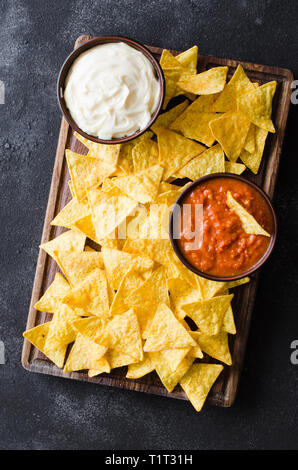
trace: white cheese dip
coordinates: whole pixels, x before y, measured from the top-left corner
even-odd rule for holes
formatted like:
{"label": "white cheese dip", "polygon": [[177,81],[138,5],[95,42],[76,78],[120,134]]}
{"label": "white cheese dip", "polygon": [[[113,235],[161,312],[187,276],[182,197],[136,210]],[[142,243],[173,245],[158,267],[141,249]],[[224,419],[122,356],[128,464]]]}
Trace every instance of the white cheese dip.
{"label": "white cheese dip", "polygon": [[65,82],[64,99],[73,119],[82,130],[91,135],[107,140],[128,136],[145,127],[149,122],[157,106],[160,95],[160,85],[155,75],[153,67],[149,61],[142,53],[122,42],[120,43],[111,43],[95,46],[80,55],[74,62],[70,69]]}

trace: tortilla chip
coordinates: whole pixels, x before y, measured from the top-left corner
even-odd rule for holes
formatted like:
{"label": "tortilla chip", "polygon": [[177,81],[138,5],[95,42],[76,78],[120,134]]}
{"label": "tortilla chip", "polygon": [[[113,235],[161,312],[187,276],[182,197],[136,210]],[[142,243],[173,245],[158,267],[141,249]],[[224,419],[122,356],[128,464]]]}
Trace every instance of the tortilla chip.
{"label": "tortilla chip", "polygon": [[240,163],[226,161],[224,162],[225,168],[225,172],[228,173],[233,173],[239,175],[243,173],[245,171],[246,167],[246,166]]}
{"label": "tortilla chip", "polygon": [[160,264],[164,264],[165,262],[167,252],[171,248],[171,244],[169,240],[145,240],[139,239],[141,240],[126,240],[122,251],[133,254],[141,254],[151,258],[154,261]]}
{"label": "tortilla chip", "polygon": [[155,365],[155,369],[161,381],[165,387],[169,392],[173,391],[175,387],[191,366],[194,360],[194,358],[189,357],[185,357],[181,362],[175,372],[173,372],[172,368],[167,360],[164,355],[159,352],[150,353],[151,359]]}
{"label": "tortilla chip", "polygon": [[237,98],[255,89],[253,85],[245,73],[242,66],[239,64],[231,79],[227,84],[223,90],[218,97],[213,106],[213,110],[217,112],[225,112],[237,109]]}
{"label": "tortilla chip", "polygon": [[215,295],[222,290],[227,283],[223,282],[209,280],[205,278],[199,276],[195,277],[197,278],[198,284],[201,292],[202,298],[206,300],[213,297]]}
{"label": "tortilla chip", "polygon": [[88,199],[92,212],[92,216],[96,234],[96,238],[100,240],[108,238],[115,239],[116,234],[115,231],[135,209],[137,206],[137,202],[123,194],[115,187],[115,192],[113,190],[105,192],[97,188],[92,189],[88,193]]}
{"label": "tortilla chip", "polygon": [[91,369],[88,371],[88,375],[89,377],[93,377],[99,375],[103,373],[110,373],[111,371],[111,367],[105,355],[98,360],[97,369]]}
{"label": "tortilla chip", "polygon": [[147,139],[134,146],[132,152],[132,156],[134,168],[134,173],[140,173],[140,172],[158,164],[159,164],[159,160],[158,149],[157,143],[149,139]]}
{"label": "tortilla chip", "polygon": [[127,378],[136,379],[140,378],[146,375],[151,372],[155,369],[155,367],[148,353],[144,353],[144,357],[142,361],[137,363],[129,364],[128,369],[126,376]]}
{"label": "tortilla chip", "polygon": [[219,333],[222,327],[223,320],[226,312],[230,304],[233,297],[233,293],[229,295],[225,295],[219,296],[205,300],[198,301],[183,305],[182,308],[186,313],[196,324],[201,331],[209,335],[215,335]]}
{"label": "tortilla chip", "polygon": [[193,46],[193,47],[183,52],[176,56],[176,58],[182,66],[188,69],[190,73],[195,74],[196,74],[197,68],[198,50],[198,46]]}
{"label": "tortilla chip", "polygon": [[243,228],[245,232],[249,234],[260,235],[271,237],[271,235],[261,227],[255,219],[250,213],[246,211],[246,209],[233,198],[231,193],[228,190],[227,197],[227,203],[228,207],[236,213],[240,219]]}
{"label": "tortilla chip", "polygon": [[133,291],[140,287],[144,283],[144,279],[142,278],[141,274],[133,270],[135,269],[130,269],[123,277],[120,283],[119,287],[111,305],[109,314],[111,317],[125,312],[129,308],[129,304],[127,304],[127,298],[131,293]]}
{"label": "tortilla chip", "polygon": [[86,197],[88,189],[100,185],[105,177],[113,174],[116,168],[112,166],[110,166],[98,159],[87,156],[77,154],[69,150],[66,150],[66,157],[70,174],[71,175],[72,185],[77,200],[82,201]]}
{"label": "tortilla chip", "polygon": [[107,350],[104,346],[99,345],[93,342],[88,338],[78,333],[67,360],[64,368],[64,372],[68,372],[89,369],[99,369],[102,365],[101,357],[103,357]]}
{"label": "tortilla chip", "polygon": [[157,307],[160,303],[170,305],[164,269],[161,267],[153,271],[151,274],[144,283],[143,283],[136,289],[125,299],[125,303],[131,307],[134,307],[137,315],[143,337],[145,337],[148,329],[155,314]]}
{"label": "tortilla chip", "polygon": [[151,127],[151,128],[156,134],[159,127],[163,127],[168,128],[172,122],[176,120],[178,116],[182,114],[184,110],[188,107],[189,102],[186,100],[172,108],[168,111],[164,113],[160,114],[154,123]]}
{"label": "tortilla chip", "polygon": [[171,277],[181,279],[181,278],[188,282],[192,287],[196,289],[198,288],[197,277],[194,273],[189,270],[179,259],[173,251],[174,250],[170,250],[166,255],[168,263],[167,264],[168,276]]}
{"label": "tortilla chip", "polygon": [[72,253],[61,253],[57,256],[59,263],[66,277],[72,286],[75,286],[79,283],[94,270],[98,268],[103,268],[104,266],[102,258],[102,253],[94,251],[93,252],[85,251],[84,252],[78,253],[70,252]]}
{"label": "tortilla chip", "polygon": [[107,357],[112,368],[120,366],[115,364],[115,362],[119,363],[119,355],[129,356],[133,359],[130,363],[144,360],[143,359],[143,351],[141,335],[137,317],[133,309],[131,309],[120,315],[116,315],[109,323],[107,327],[111,341],[111,347]]}
{"label": "tortilla chip", "polygon": [[178,320],[170,309],[166,304],[159,304],[151,324],[147,339],[144,346],[144,351],[162,351],[168,349],[185,348],[189,348],[197,345],[188,332]]}
{"label": "tortilla chip", "polygon": [[203,353],[198,343],[198,331],[190,331],[190,334],[195,341],[197,343],[195,347],[192,347],[189,353],[189,356],[195,358],[199,358],[199,359],[203,358]]}
{"label": "tortilla chip", "polygon": [[50,225],[59,226],[70,228],[75,221],[90,214],[90,210],[87,203],[77,201],[77,199],[73,198],[57,215],[52,221]]}
{"label": "tortilla chip", "polygon": [[56,349],[45,354],[44,349],[47,336],[49,330],[49,326],[51,322],[46,323],[42,324],[24,332],[23,336],[52,361],[57,367],[63,367],[64,362],[67,348],[67,345],[61,345]]}
{"label": "tortilla chip", "polygon": [[109,310],[109,300],[106,275],[104,271],[100,269],[95,269],[79,283],[74,286],[71,290],[62,300],[66,304],[72,308],[82,308],[86,314],[93,315],[103,318],[107,318]]}
{"label": "tortilla chip", "polygon": [[225,287],[228,289],[232,289],[232,288],[240,286],[249,282],[250,282],[250,278],[247,276],[245,277],[234,281],[230,281],[225,283]]}
{"label": "tortilla chip", "polygon": [[159,165],[155,165],[142,171],[137,174],[121,177],[117,177],[113,179],[113,184],[117,186],[117,187],[131,198],[140,203],[145,204],[149,202],[154,202],[157,195],[159,186],[162,176],[163,172],[163,168]]}
{"label": "tortilla chip", "polygon": [[86,239],[85,236],[72,230],[68,230],[54,239],[46,243],[40,245],[40,248],[44,249],[49,255],[57,262],[57,254],[74,251],[77,252],[83,252]]}
{"label": "tortilla chip", "polygon": [[97,243],[101,244],[101,240],[97,238],[95,228],[93,223],[93,219],[91,214],[87,215],[87,216],[77,220],[72,224],[71,228],[72,228],[77,231],[78,231],[84,235]]}
{"label": "tortilla chip", "polygon": [[243,149],[250,126],[250,122],[244,115],[237,111],[230,111],[210,122],[210,129],[215,139],[219,142],[228,158],[230,161],[235,162]]}
{"label": "tortilla chip", "polygon": [[228,365],[232,365],[232,360],[231,355],[229,349],[228,338],[228,334],[225,332],[220,332],[216,335],[211,336],[207,335],[202,332],[198,332],[197,336],[197,340],[200,346],[201,350],[210,356],[218,360],[227,364]]}
{"label": "tortilla chip", "polygon": [[87,147],[90,152],[88,155],[94,158],[98,158],[102,160],[109,165],[113,166],[117,166],[121,145],[117,144],[113,145],[100,144],[89,140],[85,138],[76,132],[75,133],[76,138]]}
{"label": "tortilla chip", "polygon": [[201,293],[199,287],[193,288],[188,282],[181,278],[168,278],[167,281],[167,286],[170,293],[170,299],[172,308],[178,319],[183,319],[187,313],[180,307],[185,304],[197,301],[201,299]]}
{"label": "tortilla chip", "polygon": [[55,312],[52,321],[50,322],[49,329],[44,348],[44,352],[48,357],[51,352],[65,345],[72,343],[76,338],[77,332],[73,326],[74,321],[79,318],[75,311],[66,305],[61,302],[60,303]]}
{"label": "tortilla chip", "polygon": [[203,405],[212,386],[223,369],[223,365],[213,364],[207,364],[201,363],[199,364],[193,364],[187,372],[180,381],[180,384],[190,401],[198,413],[202,409]]}
{"label": "tortilla chip", "polygon": [[158,133],[158,142],[160,163],[165,169],[163,176],[163,180],[167,180],[171,176],[178,170],[184,166],[191,159],[204,151],[205,147],[182,136],[172,131],[163,128],[159,128]]}
{"label": "tortilla chip", "polygon": [[181,133],[188,138],[197,140],[210,147],[214,143],[215,139],[210,129],[209,124],[212,121],[219,115],[212,112],[199,112],[192,108],[195,102],[187,108],[170,126],[169,128],[173,130],[177,131]]}
{"label": "tortilla chip", "polygon": [[177,175],[182,178],[186,177],[192,180],[195,180],[203,176],[213,173],[218,173],[225,172],[225,163],[224,154],[220,145],[217,144],[212,147],[206,150],[198,156],[194,158],[178,171]]}
{"label": "tortilla chip", "polygon": [[257,174],[261,163],[263,153],[268,132],[256,126],[255,131],[255,148],[254,152],[250,153],[245,149],[241,152],[240,157],[244,164],[255,174]]}
{"label": "tortilla chip", "polygon": [[146,256],[140,256],[133,254],[127,253],[122,251],[111,249],[104,247],[102,250],[103,260],[105,267],[108,280],[113,289],[117,290],[123,277],[129,269],[133,269],[140,273],[144,273],[151,270],[154,264],[152,260]]}
{"label": "tortilla chip", "polygon": [[257,129],[255,125],[251,123],[249,129],[244,146],[244,150],[245,150],[250,153],[253,153],[255,150],[256,143],[255,138],[255,133],[256,129]]}
{"label": "tortilla chip", "polygon": [[233,335],[236,334],[236,329],[233,312],[232,307],[231,305],[230,305],[227,310],[224,317],[223,321],[222,328],[223,331]]}
{"label": "tortilla chip", "polygon": [[228,67],[215,67],[203,72],[192,76],[185,80],[179,80],[178,85],[182,90],[193,93],[199,95],[204,95],[217,93],[223,90],[226,82],[226,76],[228,71]]}
{"label": "tortilla chip", "polygon": [[275,133],[275,129],[273,123],[271,119],[272,109],[272,102],[275,92],[277,83],[274,80],[263,85],[244,95],[240,96],[237,100],[237,106],[238,110],[244,114],[252,123],[266,131],[270,132]]}
{"label": "tortilla chip", "polygon": [[56,273],[54,280],[43,295],[34,306],[36,310],[49,313],[54,313],[57,307],[57,303],[61,301],[61,300],[66,294],[69,291],[70,287],[68,283],[60,273]]}

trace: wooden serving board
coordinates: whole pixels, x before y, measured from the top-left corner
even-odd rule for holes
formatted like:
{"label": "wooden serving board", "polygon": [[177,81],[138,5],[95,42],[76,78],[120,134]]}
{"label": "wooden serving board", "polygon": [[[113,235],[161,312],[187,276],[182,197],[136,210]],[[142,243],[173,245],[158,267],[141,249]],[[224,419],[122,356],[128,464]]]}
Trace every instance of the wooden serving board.
{"label": "wooden serving board", "polygon": [[[232,60],[199,55],[198,60],[198,71],[203,71],[212,67],[224,65],[229,66],[229,78],[239,63],[243,66],[250,79],[261,84],[273,80],[277,80],[277,88],[273,105],[273,120],[277,132],[268,136],[261,167],[258,175],[253,175],[248,169],[244,174],[248,179],[253,181],[264,189],[270,197],[273,197],[277,176],[282,146],[290,103],[291,85],[293,78],[291,71],[284,69],[270,66],[266,66]],[[234,336],[230,335],[230,346],[233,362],[231,367],[225,366],[223,373],[213,387],[207,400],[210,404],[222,406],[231,406],[235,399],[240,376],[242,368],[258,281],[258,274],[251,278],[250,283],[235,289],[235,296],[232,302],[238,334]],[[181,399],[187,399],[184,392],[179,386],[171,393],[164,388],[155,372],[137,380],[125,379],[126,368],[115,369],[109,374],[103,374],[93,378],[88,377],[86,372],[65,373],[52,363],[25,339],[22,354],[22,364],[26,370],[52,375],[150,393]],[[65,149],[69,148],[78,153],[86,153],[86,148],[74,137],[73,132],[63,117],[62,119],[57,150],[41,243],[45,243],[64,232],[63,228],[51,226],[50,222],[56,215],[71,199],[68,183],[69,177],[67,165],[64,156]],[[36,311],[34,305],[53,281],[55,274],[59,269],[56,263],[44,251],[40,250],[37,265],[26,330],[51,319],[52,315]],[[74,47],[78,47],[92,36],[79,36]],[[162,49],[155,47],[147,47],[159,60]],[[171,51],[175,56],[181,51]]]}

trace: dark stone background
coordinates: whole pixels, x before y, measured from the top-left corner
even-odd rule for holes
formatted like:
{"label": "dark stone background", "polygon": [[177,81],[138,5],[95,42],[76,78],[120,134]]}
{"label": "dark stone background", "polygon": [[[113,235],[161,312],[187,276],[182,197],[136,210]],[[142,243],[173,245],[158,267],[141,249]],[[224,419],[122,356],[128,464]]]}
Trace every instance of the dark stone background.
{"label": "dark stone background", "polygon": [[298,160],[297,147],[298,105],[291,107],[275,200],[275,205],[279,219],[279,238],[275,252],[263,270],[252,321],[244,369],[236,404],[229,409],[206,406],[201,414],[196,414],[189,403],[170,399],[35,374],[23,370],[20,361],[23,331],[25,327],[43,222],[48,196],[61,116],[56,100],[56,81],[59,68],[80,34],[123,34],[152,45],[182,49],[198,44],[201,53],[290,68],[298,78],[298,1],[260,0],[180,0],[102,0],[98,1],[0,0],[0,78],[6,85],[6,104],[0,106],[1,264],[0,319],[0,339],[4,341],[6,349],[6,365],[0,365],[0,448],[13,449],[213,449],[298,448],[297,430],[298,420],[298,367],[290,364],[290,343],[298,337],[298,283],[297,268],[298,188]]}

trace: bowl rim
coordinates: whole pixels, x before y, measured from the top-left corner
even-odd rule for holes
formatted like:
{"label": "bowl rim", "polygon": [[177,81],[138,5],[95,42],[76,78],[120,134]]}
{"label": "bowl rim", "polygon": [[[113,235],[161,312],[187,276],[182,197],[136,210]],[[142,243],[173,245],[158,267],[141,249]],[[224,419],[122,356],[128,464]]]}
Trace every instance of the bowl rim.
{"label": "bowl rim", "polygon": [[[169,230],[170,240],[175,253],[182,263],[190,270],[194,273],[209,280],[221,282],[226,282],[238,280],[251,275],[257,271],[265,262],[271,254],[275,244],[277,235],[277,221],[276,214],[270,199],[266,192],[254,183],[239,175],[231,173],[215,173],[206,175],[194,181],[185,188],[177,198],[171,211],[169,223]],[[270,210],[272,218],[273,230],[270,242],[266,251],[263,256],[259,259],[257,263],[242,273],[232,276],[218,276],[203,272],[191,264],[184,256],[180,249],[176,239],[173,238],[173,213],[175,204],[181,205],[186,196],[196,187],[209,179],[226,178],[235,179],[243,182],[247,184],[257,191],[263,198],[267,204]]]}
{"label": "bowl rim", "polygon": [[[70,53],[64,61],[60,69],[57,82],[57,96],[59,105],[64,117],[70,126],[78,133],[85,138],[96,143],[112,145],[128,142],[138,137],[147,131],[153,124],[158,117],[164,103],[165,91],[165,81],[162,69],[159,63],[147,47],[135,40],[125,36],[112,35],[110,36],[95,36],[85,42]],[[117,42],[123,42],[143,53],[143,54],[149,61],[153,67],[156,75],[160,84],[160,95],[158,104],[147,125],[142,129],[129,136],[107,140],[102,139],[84,132],[77,124],[72,117],[66,105],[64,98],[64,91],[65,81],[71,66],[76,59],[85,51],[97,45]]]}

